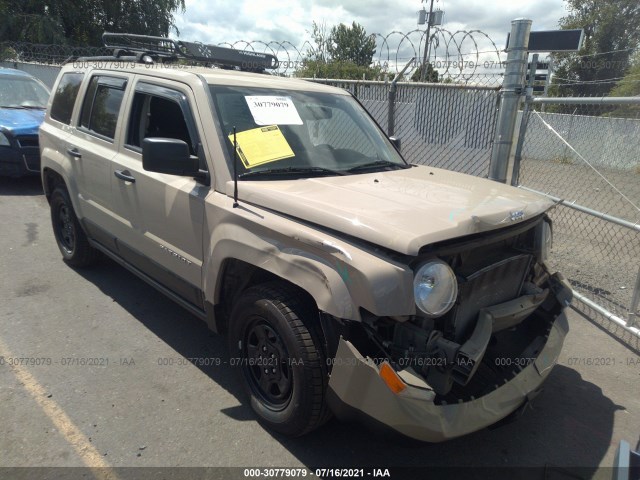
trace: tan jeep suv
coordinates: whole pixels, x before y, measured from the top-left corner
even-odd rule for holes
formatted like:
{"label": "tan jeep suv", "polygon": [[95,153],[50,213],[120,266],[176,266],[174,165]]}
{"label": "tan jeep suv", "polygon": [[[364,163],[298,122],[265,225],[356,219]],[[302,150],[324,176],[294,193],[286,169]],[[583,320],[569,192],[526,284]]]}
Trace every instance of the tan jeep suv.
{"label": "tan jeep suv", "polygon": [[[228,334],[231,364],[236,367],[257,418],[272,429],[292,436],[308,433],[334,414],[343,419],[355,418],[419,440],[435,442],[461,436],[514,416],[539,390],[557,360],[568,327],[564,312],[572,293],[560,277],[549,273],[544,263],[551,244],[551,223],[545,212],[554,205],[544,198],[495,182],[407,162],[401,156],[397,139],[389,140],[356,99],[341,89],[256,72],[277,64],[272,56],[149,37],[106,35],[107,45],[117,47],[113,57],[70,60],[59,74],[40,133],[42,177],[57,242],[65,261],[76,268],[90,265],[99,254],[112,258],[206,322],[212,330]],[[225,67],[187,66],[196,61]]]}

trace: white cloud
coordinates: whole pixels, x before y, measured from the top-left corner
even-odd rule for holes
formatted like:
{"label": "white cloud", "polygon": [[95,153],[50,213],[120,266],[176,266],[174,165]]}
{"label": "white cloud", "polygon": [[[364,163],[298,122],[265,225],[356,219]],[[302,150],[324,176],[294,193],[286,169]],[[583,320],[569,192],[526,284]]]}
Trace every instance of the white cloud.
{"label": "white cloud", "polygon": [[[186,13],[175,16],[181,39],[215,44],[228,43],[243,47],[241,41],[282,42],[287,41],[300,48],[310,37],[312,22],[324,23],[329,27],[339,23],[359,22],[370,33],[387,35],[393,31],[408,32],[421,28],[417,24],[417,11],[428,4],[415,0],[397,0],[393,2],[378,0],[282,0],[276,2],[267,0],[186,0]],[[435,7],[445,11],[443,28],[452,32],[459,30],[480,30],[485,33],[502,49],[512,19],[523,17],[533,20],[533,30],[547,30],[557,28],[559,19],[567,14],[562,0],[538,0],[534,2],[518,0],[495,0],[491,2],[484,0],[436,0]],[[419,51],[420,36],[419,32],[410,37],[414,44],[413,49],[407,41],[401,47],[399,57],[409,57],[412,50]],[[491,43],[481,35],[474,35],[478,52],[491,48]],[[472,51],[476,48],[471,39],[467,39],[462,47],[465,52]],[[390,49],[396,49],[401,36],[396,34]],[[265,50],[257,44],[253,48]],[[378,55],[383,51],[379,48]]]}
{"label": "white cloud", "polygon": [[[339,23],[350,23],[355,21],[363,25],[369,33],[388,33],[393,30],[408,31],[417,28],[417,11],[425,5],[416,0],[398,0],[394,2],[379,0],[327,0],[320,2],[313,0],[282,0],[275,2],[260,0],[240,0],[232,3],[227,0],[186,0],[186,13],[177,16],[176,20],[182,39],[219,43],[240,40],[289,41],[295,44],[303,40],[313,21],[324,22],[329,26]],[[562,0],[542,0],[534,2],[521,2],[505,0],[495,0],[491,3],[484,0],[437,1],[435,5],[445,11],[445,28],[450,26],[481,30],[503,38],[509,30],[511,20],[520,17],[533,19],[534,28],[539,30],[556,28],[558,20],[566,14]]]}

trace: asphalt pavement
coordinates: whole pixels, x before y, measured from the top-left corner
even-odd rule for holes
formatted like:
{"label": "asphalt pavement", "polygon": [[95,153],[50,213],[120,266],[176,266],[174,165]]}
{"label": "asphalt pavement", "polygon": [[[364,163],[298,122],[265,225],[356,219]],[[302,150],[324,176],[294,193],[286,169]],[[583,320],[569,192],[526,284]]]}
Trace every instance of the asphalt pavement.
{"label": "asphalt pavement", "polygon": [[[90,467],[95,477],[120,467],[230,467],[349,468],[436,467],[546,467],[561,477],[564,467],[582,467],[582,479],[603,474],[597,468],[612,465],[619,440],[626,439],[635,447],[640,431],[640,356],[572,310],[569,315],[571,329],[562,354],[541,395],[517,422],[440,444],[426,445],[381,437],[356,424],[343,424],[333,420],[319,430],[301,438],[292,439],[273,434],[257,423],[241,390],[234,367],[229,366],[225,339],[208,331],[203,323],[107,258],[91,269],[75,270],[64,263],[54,241],[47,203],[37,178],[0,180],[0,467]],[[3,473],[19,475],[20,469]]]}

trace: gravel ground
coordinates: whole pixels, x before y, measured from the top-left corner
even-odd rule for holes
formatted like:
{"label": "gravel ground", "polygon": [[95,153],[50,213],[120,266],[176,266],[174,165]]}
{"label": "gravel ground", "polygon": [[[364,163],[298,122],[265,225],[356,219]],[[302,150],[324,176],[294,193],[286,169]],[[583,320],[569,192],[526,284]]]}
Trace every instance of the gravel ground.
{"label": "gravel ground", "polygon": [[[601,176],[579,159],[567,159],[563,161],[545,161],[533,160],[525,158],[522,162],[520,177],[520,184],[564,199],[631,222],[640,222],[640,210],[632,205],[640,206],[640,173],[637,169],[623,170],[598,167],[598,172],[610,182],[605,181]],[[609,184],[614,186],[628,198],[627,200]]]}
{"label": "gravel ground", "polygon": [[[580,292],[622,318],[627,318],[637,276],[640,272],[640,233],[567,207],[560,206],[552,214],[554,225],[554,242],[551,261],[552,266],[563,273]],[[640,225],[640,211],[630,204],[640,205],[640,173],[634,170],[624,171],[599,168],[600,172],[630,200],[626,200],[591,169],[577,160],[570,160],[564,163],[539,161],[524,159],[519,182],[523,185]],[[637,337],[634,341],[637,349]]]}

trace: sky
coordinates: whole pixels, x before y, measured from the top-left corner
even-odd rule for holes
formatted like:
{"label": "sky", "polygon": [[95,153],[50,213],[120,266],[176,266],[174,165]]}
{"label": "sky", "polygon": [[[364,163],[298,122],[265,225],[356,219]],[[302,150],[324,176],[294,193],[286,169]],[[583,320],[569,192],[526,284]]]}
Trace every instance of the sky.
{"label": "sky", "polygon": [[[428,0],[424,4],[419,0],[397,0],[393,1],[373,0],[234,0],[186,0],[186,13],[176,15],[176,24],[179,30],[181,40],[218,44],[225,42],[232,44],[237,41],[290,42],[300,49],[309,39],[313,21],[331,26],[341,23],[351,24],[354,20],[362,25],[368,33],[388,34],[393,31],[408,32],[425,26],[417,26],[417,11],[423,8],[429,8]],[[486,34],[502,49],[512,20],[523,17],[533,20],[532,30],[548,30],[558,28],[558,20],[566,15],[565,4],[562,0],[492,0],[436,0],[433,8],[445,11],[443,28],[451,32],[459,30],[481,30]],[[485,51],[489,45],[483,35],[474,35],[477,45],[468,39],[462,49],[466,51]],[[392,50],[396,48],[401,36],[397,35],[389,42]],[[401,47],[402,57],[410,55],[406,42]],[[419,43],[418,34],[413,34],[412,41]],[[257,51],[260,47],[254,43],[254,47]],[[420,47],[411,47],[419,52]]]}

